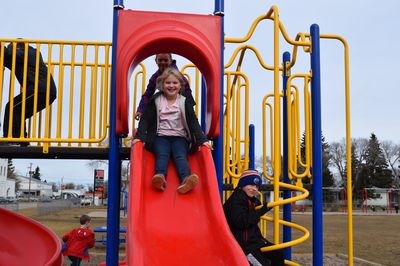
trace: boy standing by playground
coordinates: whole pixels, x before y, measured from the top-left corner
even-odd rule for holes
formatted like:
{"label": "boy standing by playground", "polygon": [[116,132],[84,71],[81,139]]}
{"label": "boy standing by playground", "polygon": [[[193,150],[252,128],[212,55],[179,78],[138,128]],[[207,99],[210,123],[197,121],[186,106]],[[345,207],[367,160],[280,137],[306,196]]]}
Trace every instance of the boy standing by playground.
{"label": "boy standing by playground", "polygon": [[[156,54],[155,61],[159,69],[150,77],[146,90],[142,96],[135,115],[135,120],[139,120],[141,115],[143,114],[144,110],[150,101],[155,92],[156,88],[156,82],[157,78],[161,75],[166,68],[171,67],[177,69],[176,60],[172,59],[172,53],[160,53]],[[192,96],[192,92],[189,84],[186,78],[182,76],[184,83],[182,94],[184,95],[193,107],[196,104]]]}
{"label": "boy standing by playground", "polygon": [[180,94],[181,90],[184,85],[184,81],[182,75],[177,69],[171,68],[167,68],[157,80],[157,87],[160,91],[152,97],[151,101],[146,108],[140,120],[136,134],[132,143],[133,145],[139,141],[144,142],[147,149],[155,154],[155,174],[152,178],[152,184],[157,190],[164,191],[167,184],[166,177],[169,158],[172,157],[174,161],[181,185],[177,189],[178,193],[185,194],[194,188],[198,182],[198,176],[191,172],[187,158],[188,151],[195,152],[203,144],[211,149],[211,145],[202,131],[192,105],[186,97]]}
{"label": "boy standing by playground", "polygon": [[266,265],[279,266],[284,265],[283,250],[275,250],[262,253],[261,248],[273,245],[273,244],[263,237],[258,225],[262,216],[271,209],[265,205],[261,205],[260,201],[257,197],[260,185],[261,185],[261,178],[259,174],[256,170],[245,170],[241,175],[239,182],[233,193],[224,204],[224,212],[229,226],[235,238],[248,258],[249,262],[254,266],[268,266]]}
{"label": "boy standing by playground", "polygon": [[95,241],[95,237],[93,232],[90,228],[91,217],[87,215],[82,215],[80,218],[80,224],[81,226],[70,231],[63,236],[62,239],[64,243],[62,253],[64,256],[68,256],[71,261],[71,266],[79,266],[82,260],[90,260],[88,249],[94,247]]}

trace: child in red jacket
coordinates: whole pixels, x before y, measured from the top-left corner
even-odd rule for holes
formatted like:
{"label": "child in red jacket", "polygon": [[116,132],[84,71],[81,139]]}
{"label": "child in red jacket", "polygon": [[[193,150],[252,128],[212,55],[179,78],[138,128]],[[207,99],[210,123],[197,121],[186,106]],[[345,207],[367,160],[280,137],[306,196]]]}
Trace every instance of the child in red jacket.
{"label": "child in red jacket", "polygon": [[80,222],[81,226],[70,231],[63,236],[62,239],[65,244],[62,253],[64,256],[68,256],[71,261],[71,266],[80,266],[82,260],[89,260],[90,258],[89,254],[88,249],[94,247],[95,241],[95,237],[93,231],[89,228],[91,220],[91,217],[87,215],[82,215],[80,218]]}

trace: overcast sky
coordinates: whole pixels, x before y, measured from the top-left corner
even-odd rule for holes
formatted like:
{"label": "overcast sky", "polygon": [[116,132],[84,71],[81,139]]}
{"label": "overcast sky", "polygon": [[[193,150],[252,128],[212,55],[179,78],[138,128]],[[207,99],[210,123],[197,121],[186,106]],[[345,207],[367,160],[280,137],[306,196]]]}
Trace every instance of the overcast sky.
{"label": "overcast sky", "polygon": [[[400,81],[399,66],[400,55],[397,49],[400,37],[398,33],[400,1],[396,0],[375,1],[369,0],[315,0],[277,1],[253,0],[247,1],[244,9],[242,0],[225,0],[225,32],[227,37],[242,37],[247,31],[252,22],[259,16],[266,13],[273,4],[279,8],[280,18],[288,33],[293,39],[298,32],[308,32],[310,27],[314,22],[320,26],[320,33],[338,34],[347,40],[350,48],[350,71],[352,136],[368,138],[373,131],[380,140],[391,140],[398,143],[400,128],[398,106],[400,95],[399,85]],[[0,13],[3,23],[0,29],[0,38],[23,37],[33,39],[98,41],[111,41],[112,35],[113,0],[70,0],[66,1],[54,0],[21,0],[17,1],[3,1]],[[337,42],[321,40],[322,101],[322,123],[323,133],[328,142],[339,141],[344,137],[344,122],[343,51]],[[92,169],[85,166],[85,162],[67,160],[14,160],[17,170],[24,175],[32,161],[33,167],[40,166],[44,180],[60,182],[63,177],[65,182],[77,182],[88,183],[93,181]],[[126,9],[188,13],[211,14],[214,10],[214,1],[160,0],[124,1]],[[254,86],[264,86],[256,80]]]}

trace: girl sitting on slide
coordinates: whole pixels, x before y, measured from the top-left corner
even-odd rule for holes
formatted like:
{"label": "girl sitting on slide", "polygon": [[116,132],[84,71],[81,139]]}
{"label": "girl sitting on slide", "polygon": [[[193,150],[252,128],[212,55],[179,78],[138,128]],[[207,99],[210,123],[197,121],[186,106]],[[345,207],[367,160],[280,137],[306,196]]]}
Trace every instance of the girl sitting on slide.
{"label": "girl sitting on slide", "polygon": [[137,131],[132,144],[141,141],[145,143],[145,147],[155,155],[155,174],[152,178],[152,186],[158,190],[165,191],[167,184],[166,177],[169,158],[172,156],[178,175],[180,181],[180,185],[177,190],[179,193],[184,194],[190,191],[198,184],[199,180],[198,176],[191,171],[187,158],[188,152],[193,152],[199,149],[200,145],[205,145],[211,149],[211,145],[202,131],[192,105],[181,93],[184,82],[182,75],[179,71],[173,68],[167,68],[157,80],[157,87],[160,91],[153,96],[140,119]]}

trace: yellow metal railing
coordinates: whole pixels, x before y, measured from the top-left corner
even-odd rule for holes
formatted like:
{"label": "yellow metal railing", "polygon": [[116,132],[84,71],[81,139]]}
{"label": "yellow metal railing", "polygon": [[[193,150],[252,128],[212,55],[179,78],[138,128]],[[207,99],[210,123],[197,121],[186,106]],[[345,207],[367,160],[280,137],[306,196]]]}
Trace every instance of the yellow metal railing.
{"label": "yellow metal railing", "polygon": [[[263,249],[265,251],[296,245],[306,240],[309,236],[307,229],[295,224],[280,220],[279,211],[280,206],[293,203],[308,196],[308,191],[303,188],[302,178],[311,178],[312,152],[311,134],[312,130],[311,117],[311,100],[309,85],[313,73],[288,75],[289,79],[286,85],[287,104],[288,138],[288,172],[293,184],[286,184],[280,181],[282,170],[281,153],[281,119],[282,93],[280,83],[280,75],[285,67],[286,73],[290,73],[292,68],[296,63],[299,47],[306,53],[312,52],[310,36],[308,33],[298,33],[294,39],[290,38],[279,18],[278,8],[274,5],[267,13],[255,19],[244,37],[236,38],[225,37],[225,48],[229,44],[239,44],[232,52],[231,56],[225,55],[227,61],[224,72],[228,73],[236,61],[235,75],[247,76],[243,70],[245,63],[245,52],[250,50],[256,58],[261,69],[272,71],[273,79],[272,92],[267,92],[262,100],[262,146],[263,174],[273,186],[273,192],[274,200],[267,205],[275,207],[272,217],[267,217],[262,222],[263,233],[266,234],[266,221],[273,222],[273,240],[276,245]],[[247,151],[246,147],[249,143],[249,136],[245,131],[248,125],[233,124],[235,111],[228,108],[237,108],[236,99],[231,99],[230,86],[227,82],[225,100],[230,99],[234,104],[225,106],[224,128],[228,131],[224,135],[225,157],[225,182],[234,183],[242,169],[248,167]],[[271,56],[272,64],[266,63],[262,53],[249,43],[256,29],[263,20],[272,20],[273,34],[273,52]],[[336,39],[343,43],[345,48],[345,87],[346,109],[346,128],[347,162],[351,162],[350,120],[348,49],[346,41],[342,38],[336,35],[321,34],[320,38]],[[289,226],[304,232],[303,236],[296,240],[285,243],[279,242],[280,230],[281,225]],[[279,46],[284,42],[292,46],[291,61],[285,66],[280,62],[279,57],[282,53]],[[351,203],[349,203],[348,221],[349,233],[348,239],[349,253],[349,265],[353,264],[352,229],[352,218]],[[281,188],[286,188],[296,192],[294,197],[287,199],[280,199],[279,196]],[[304,84],[302,93],[294,82],[295,79]],[[240,161],[236,160],[231,149],[235,149],[235,153],[241,154]],[[351,188],[351,172],[348,172],[347,185]],[[248,85],[249,95],[253,94],[253,86]],[[297,265],[295,262],[285,261],[286,265]],[[302,135],[304,139],[304,150],[302,150]],[[237,132],[241,132],[244,136],[239,138]],[[347,196],[351,200],[351,189]],[[241,100],[247,102],[248,98]]]}
{"label": "yellow metal railing", "polygon": [[352,174],[351,146],[351,142],[350,103],[350,87],[349,54],[349,47],[347,41],[342,37],[337,35],[329,34],[322,34],[319,36],[323,39],[331,39],[340,41],[343,46],[344,69],[345,107],[346,139],[346,151],[347,181],[346,185],[347,189],[347,196],[346,194],[348,200],[347,205],[348,217],[348,262],[349,266],[353,265],[354,254],[353,243],[353,230],[352,223],[353,225],[352,212],[352,188],[352,179],[351,172]]}
{"label": "yellow metal railing", "polygon": [[[287,245],[289,246],[294,244],[293,242],[287,243],[280,243],[279,237],[280,233],[280,224],[286,223],[279,218],[280,206],[287,204],[308,196],[308,192],[301,187],[290,185],[280,182],[281,172],[281,108],[282,94],[279,81],[283,68],[280,64],[279,33],[281,33],[289,42],[296,46],[302,46],[309,47],[310,43],[305,41],[302,35],[298,35],[300,40],[290,40],[278,18],[278,11],[276,7],[272,7],[266,15],[258,17],[253,23],[245,37],[241,38],[225,38],[225,43],[244,43],[251,39],[257,25],[264,19],[273,20],[273,64],[269,65],[265,63],[261,54],[257,49],[250,45],[244,44],[234,50],[225,67],[226,68],[231,67],[237,58],[237,62],[236,71],[241,70],[244,60],[244,56],[246,49],[252,51],[258,60],[260,66],[265,70],[273,71],[273,92],[266,95],[262,101],[263,155],[263,174],[273,185],[273,190],[274,200],[268,205],[274,207],[273,216],[273,242],[277,244],[273,249],[280,248]],[[247,130],[248,124],[247,122],[242,125],[230,128],[229,122],[234,120],[233,115],[238,111],[228,109],[231,107],[227,102],[225,109],[224,126],[227,131],[224,136],[225,154],[227,154],[228,149],[235,149],[236,154],[241,154],[245,159],[248,152],[249,137]],[[279,198],[279,193],[281,188],[286,186],[295,191],[301,192],[299,196],[283,200]],[[266,152],[267,142],[267,136],[270,136],[269,140],[270,144],[270,156],[272,171],[266,171],[268,153]],[[292,113],[289,122],[296,126],[298,116],[296,111],[297,105],[294,104],[294,108],[287,111]],[[240,104],[236,103],[234,97],[230,94],[231,88],[228,82],[226,97],[224,98],[233,101],[232,108],[240,107]],[[225,159],[225,166],[238,165],[234,157],[230,156]],[[230,177],[237,177],[241,171],[234,172],[230,171],[231,167],[225,167],[226,175]],[[237,137],[238,132],[243,132],[244,136],[243,140]],[[308,233],[306,229],[305,237],[299,240],[299,242],[304,241],[308,238]],[[244,168],[248,167],[248,160],[242,160]],[[240,150],[240,143],[244,143],[244,147]],[[248,98],[241,100],[248,103]],[[294,140],[293,134],[288,137]],[[293,52],[297,55],[297,47]],[[268,128],[267,121],[271,121]],[[269,111],[269,117],[266,109],[267,107]],[[235,170],[239,170],[238,166]]]}
{"label": "yellow metal railing", "polygon": [[[289,168],[288,170],[290,178],[296,178],[300,183],[302,178],[307,177],[311,177],[311,152],[312,148],[311,135],[311,96],[309,90],[309,82],[311,78],[308,74],[298,74],[290,77],[287,83],[287,91],[286,95],[288,95],[287,106],[287,114],[288,128],[287,132],[288,136],[288,164]],[[304,82],[303,105],[300,104],[300,94],[296,85],[292,85],[292,80],[296,78],[303,78]],[[300,121],[304,119],[304,157],[305,161],[303,161],[301,149],[301,130]],[[304,106],[303,119],[300,118],[300,106]],[[305,169],[300,174],[298,165]]]}
{"label": "yellow metal railing", "polygon": [[195,65],[191,64],[187,64],[182,67],[180,71],[187,79],[192,91],[192,95],[196,103],[194,107],[196,115],[198,116],[200,111],[201,101],[200,93],[201,91],[201,74],[199,70]]}
{"label": "yellow metal railing", "polygon": [[[1,58],[4,58],[4,46],[10,44],[13,48],[11,69],[5,68],[4,60],[0,60],[0,111],[9,100],[13,107],[13,97],[20,93],[26,95],[27,90],[33,89],[37,92],[39,81],[39,56],[36,56],[35,66],[28,66],[28,45],[36,50],[36,55],[41,54],[48,69],[47,88],[49,93],[50,73],[53,78],[57,88],[57,98],[51,105],[47,105],[43,111],[36,113],[37,98],[35,100],[33,109],[34,115],[30,118],[23,115],[20,127],[21,131],[21,137],[12,137],[12,122],[13,110],[10,111],[10,126],[7,136],[0,138],[0,142],[28,142],[32,145],[42,146],[45,153],[50,146],[83,147],[102,147],[107,144],[103,143],[107,136],[109,104],[109,88],[111,65],[111,43],[103,42],[88,42],[37,40],[22,39],[0,39],[1,49]],[[23,81],[20,85],[15,76],[16,63],[16,43],[23,43],[24,47]],[[32,85],[27,83],[29,73],[29,67],[33,67],[35,75],[34,89]],[[23,114],[26,107],[22,101]],[[26,129],[24,121],[29,118]],[[28,133],[25,137],[24,131]]]}
{"label": "yellow metal railing", "polygon": [[246,76],[239,72],[225,71],[226,83],[226,93],[224,96],[225,100],[224,119],[224,152],[225,156],[224,161],[225,177],[230,177],[237,181],[240,176],[241,171],[247,167],[249,163],[249,158],[248,154],[249,144],[248,134],[249,116],[249,84]]}

